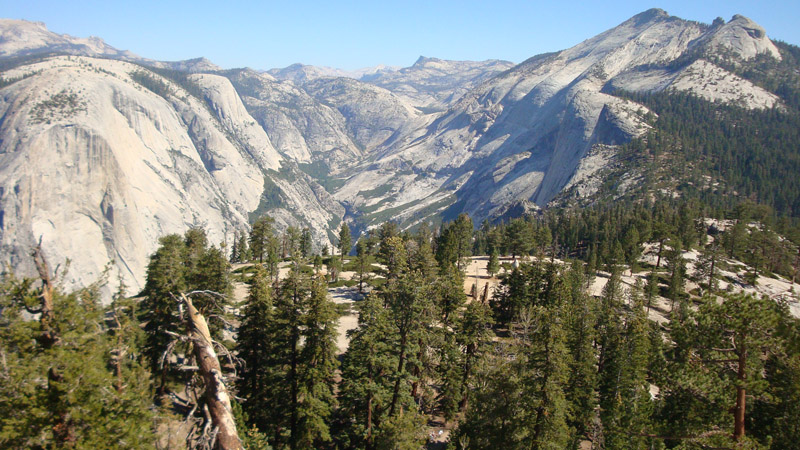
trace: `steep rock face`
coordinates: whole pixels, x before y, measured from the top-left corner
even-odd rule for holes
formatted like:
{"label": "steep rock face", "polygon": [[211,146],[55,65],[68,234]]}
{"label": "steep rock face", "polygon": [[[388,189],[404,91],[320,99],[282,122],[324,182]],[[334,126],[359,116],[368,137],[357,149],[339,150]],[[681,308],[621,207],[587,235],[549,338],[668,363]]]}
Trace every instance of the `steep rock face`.
{"label": "steep rock face", "polygon": [[281,156],[272,145],[270,140],[263,128],[258,125],[255,120],[248,112],[230,81],[222,76],[206,74],[197,74],[190,78],[200,85],[209,104],[231,137],[240,143],[242,147],[250,151],[250,156],[255,159],[263,170],[276,170],[280,169]]}
{"label": "steep rock face", "polygon": [[608,86],[615,90],[635,92],[658,92],[670,89],[692,93],[713,102],[717,101],[736,104],[752,109],[767,109],[779,104],[780,100],[777,96],[752,83],[733,74],[704,59],[698,59],[682,69],[674,71],[658,68],[650,70],[632,70],[619,75],[612,80]]}
{"label": "steep rock face", "polygon": [[[581,162],[595,145],[618,145],[646,132],[649,126],[643,119],[648,112],[643,106],[613,95],[615,89],[642,91],[673,89],[688,91],[713,100],[733,101],[752,108],[771,107],[778,102],[777,97],[702,59],[675,68],[671,62],[725,45],[743,58],[753,56],[753,49],[770,48],[763,33],[739,33],[745,29],[759,29],[738,16],[726,25],[709,26],[673,17],[655,8],[638,15],[610,30],[564,51],[537,56],[483,83],[471,90],[421,132],[399,139],[380,151],[376,161],[361,166],[362,171],[336,193],[337,198],[355,207],[370,207],[367,221],[393,210],[401,222],[409,226],[434,214],[450,215],[465,210],[478,220],[495,214],[508,202],[527,199],[543,206],[566,186],[575,175],[584,176],[591,164],[581,166]],[[383,188],[377,191],[366,189],[365,182],[375,180]]]}
{"label": "steep rock face", "polygon": [[[257,207],[263,186],[262,171],[249,155],[258,153],[258,148],[243,150],[227,139],[220,125],[200,101],[164,79],[173,94],[162,98],[130,79],[129,73],[142,69],[120,61],[59,57],[9,71],[7,77],[28,76],[0,90],[0,187],[3,216],[0,243],[3,253],[22,274],[30,266],[29,249],[40,238],[52,265],[72,260],[66,286],[86,285],[96,280],[110,260],[133,292],[142,287],[147,261],[161,235],[183,231],[191,225],[205,226],[211,242],[220,243],[235,229],[247,227],[247,213]],[[264,161],[275,156],[263,155]]]}
{"label": "steep rock face", "polygon": [[406,129],[414,126],[416,119],[422,114],[409,103],[386,90],[369,84],[346,78],[321,78],[303,85],[304,90],[322,103],[334,106],[344,117],[347,129],[355,142],[368,153],[392,137],[402,133]]}
{"label": "steep rock face", "polygon": [[349,135],[345,119],[337,109],[322,104],[300,88],[289,82],[280,82],[269,75],[246,69],[226,72],[226,75],[234,85],[249,113],[254,117],[267,133],[276,149],[284,156],[300,163],[311,163],[315,161],[324,161],[327,166],[335,168],[358,159],[363,155],[362,151]]}

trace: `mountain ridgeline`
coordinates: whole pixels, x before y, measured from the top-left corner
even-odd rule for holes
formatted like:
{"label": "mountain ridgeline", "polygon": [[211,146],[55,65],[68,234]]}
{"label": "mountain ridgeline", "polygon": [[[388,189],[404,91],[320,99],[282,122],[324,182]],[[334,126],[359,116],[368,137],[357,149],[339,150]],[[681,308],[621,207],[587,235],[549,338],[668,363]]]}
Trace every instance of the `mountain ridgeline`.
{"label": "mountain ridgeline", "polygon": [[436,225],[466,212],[478,223],[547,207],[578,206],[663,195],[701,199],[714,207],[729,208],[744,198],[772,207],[776,216],[796,219],[800,213],[800,153],[797,148],[800,119],[800,48],[770,41],[764,29],[741,15],[707,24],[683,20],[653,8],[567,50],[535,56],[517,65],[504,61],[449,61],[422,57],[409,68],[378,67],[353,73],[301,65],[266,72],[249,69],[224,70],[203,59],[163,63],[114,49],[98,38],[83,39],[52,33],[41,24],[0,19],[0,254],[18,273],[33,273],[30,251],[39,241],[53,262],[72,261],[64,282],[69,286],[85,286],[97,279],[109,263],[133,291],[143,289],[147,262],[160,237],[198,226],[207,230],[210,242],[228,245],[258,217],[269,215],[278,229],[307,228],[316,247],[329,246],[344,221],[358,234],[392,220],[402,229]]}

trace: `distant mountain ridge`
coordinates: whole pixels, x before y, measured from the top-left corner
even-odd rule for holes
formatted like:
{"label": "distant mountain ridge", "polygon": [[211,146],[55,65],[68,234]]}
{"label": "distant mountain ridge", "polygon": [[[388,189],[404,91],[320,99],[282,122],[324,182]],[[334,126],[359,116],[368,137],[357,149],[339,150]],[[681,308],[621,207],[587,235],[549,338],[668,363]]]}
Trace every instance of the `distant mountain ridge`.
{"label": "distant mountain ridge", "polygon": [[157,62],[115,49],[96,38],[83,39],[52,33],[42,24],[0,19],[0,223],[0,255],[21,271],[30,270],[29,248],[40,238],[53,261],[73,260],[69,283],[82,286],[96,279],[109,259],[134,291],[142,286],[146,262],[159,236],[195,225],[207,228],[211,242],[230,242],[235,230],[244,230],[253,215],[270,214],[281,228],[291,225],[311,228],[317,247],[335,242],[334,232],[344,219],[357,232],[393,219],[404,228],[440,221],[466,211],[477,221],[541,208],[565,190],[587,197],[597,191],[603,172],[614,160],[617,148],[652,131],[652,111],[621,93],[689,93],[703,99],[758,110],[784,109],[781,97],[730,68],[758,58],[781,59],[781,53],[759,25],[742,16],[708,25],[676,18],[653,8],[567,50],[532,57],[518,66],[506,61],[450,61],[421,57],[409,68],[379,67],[357,72],[298,65],[263,72],[250,69],[223,70],[204,58],[178,62]]}

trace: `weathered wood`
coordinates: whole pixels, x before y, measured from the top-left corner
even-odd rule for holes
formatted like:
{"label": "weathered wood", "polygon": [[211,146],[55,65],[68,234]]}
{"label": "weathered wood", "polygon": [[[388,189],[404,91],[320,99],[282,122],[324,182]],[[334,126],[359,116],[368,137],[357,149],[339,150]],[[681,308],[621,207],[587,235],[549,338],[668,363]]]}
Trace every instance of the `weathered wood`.
{"label": "weathered wood", "polygon": [[230,395],[224,382],[220,365],[206,320],[194,306],[189,296],[181,295],[187,307],[189,330],[189,336],[193,344],[193,352],[206,386],[205,395],[213,426],[217,430],[214,448],[218,450],[244,450],[237,432],[230,401]]}
{"label": "weathered wood", "polygon": [[41,334],[38,339],[42,346],[46,348],[50,348],[60,340],[55,326],[54,299],[54,284],[51,278],[49,265],[43,253],[40,240],[32,255],[38,273],[42,283],[40,298],[41,299],[40,314]]}

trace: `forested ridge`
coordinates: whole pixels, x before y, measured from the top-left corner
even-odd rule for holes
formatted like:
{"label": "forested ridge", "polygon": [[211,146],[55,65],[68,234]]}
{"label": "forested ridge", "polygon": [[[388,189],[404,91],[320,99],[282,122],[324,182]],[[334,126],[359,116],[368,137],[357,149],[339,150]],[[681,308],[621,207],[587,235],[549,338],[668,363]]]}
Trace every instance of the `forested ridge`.
{"label": "forested ridge", "polygon": [[[640,103],[653,112],[646,119],[652,127],[650,131],[626,144],[619,146],[611,165],[602,171],[602,186],[593,196],[577,201],[581,205],[625,199],[641,201],[654,193],[679,195],[687,199],[697,199],[710,206],[730,211],[744,199],[772,207],[776,215],[797,218],[800,210],[800,146],[800,47],[776,41],[782,56],[781,62],[764,54],[746,62],[720,51],[693,53],[671,64],[684,67],[701,58],[708,60],[776,95],[781,101],[771,109],[748,109],[736,103],[711,102],[694,94],[673,90],[650,93],[637,93],[611,90],[611,94]],[[553,204],[560,206],[577,203],[574,188],[559,195]]]}

